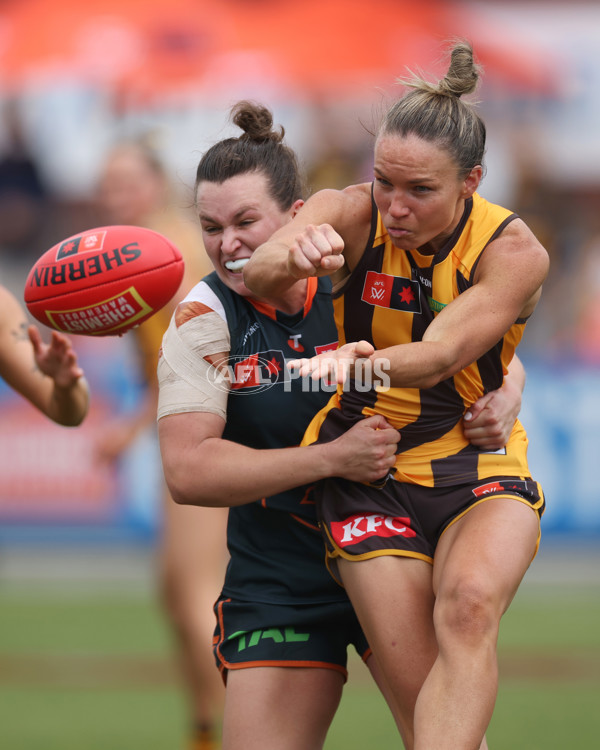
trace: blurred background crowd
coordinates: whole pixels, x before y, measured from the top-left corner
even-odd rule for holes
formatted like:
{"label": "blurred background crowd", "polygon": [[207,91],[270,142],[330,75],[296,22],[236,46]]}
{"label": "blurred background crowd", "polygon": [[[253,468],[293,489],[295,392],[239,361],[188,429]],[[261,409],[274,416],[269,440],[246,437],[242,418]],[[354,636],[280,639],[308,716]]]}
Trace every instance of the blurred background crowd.
{"label": "blurred background crowd", "polygon": [[[195,168],[202,151],[228,133],[227,109],[240,98],[255,99],[269,106],[303,161],[311,191],[371,179],[372,131],[389,99],[401,93],[395,81],[409,70],[442,71],[444,42],[456,36],[470,38],[485,74],[476,99],[488,128],[487,173],[480,192],[487,198],[514,209],[534,230],[551,255],[551,273],[520,350],[529,374],[522,417],[531,439],[530,462],[548,494],[547,532],[600,535],[600,513],[594,471],[598,447],[596,422],[600,344],[600,6],[595,2],[430,0],[426,3],[398,0],[244,0],[0,0],[0,281],[22,298],[24,280],[31,265],[44,250],[68,236],[105,222],[99,186],[109,152],[121,141],[141,140],[169,168],[169,202],[194,226],[192,190]],[[103,465],[94,454],[98,431],[109,418],[135,408],[144,385],[130,338],[75,340],[91,385],[93,402],[89,420],[75,435],[46,422],[0,385],[0,539],[6,543],[53,539],[152,540],[156,534],[159,458],[151,439],[140,438],[119,465]]]}

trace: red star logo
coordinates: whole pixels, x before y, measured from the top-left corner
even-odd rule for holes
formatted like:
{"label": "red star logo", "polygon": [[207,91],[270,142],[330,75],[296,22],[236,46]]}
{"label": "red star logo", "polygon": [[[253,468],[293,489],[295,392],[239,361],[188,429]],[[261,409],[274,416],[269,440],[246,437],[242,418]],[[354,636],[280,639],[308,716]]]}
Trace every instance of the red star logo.
{"label": "red star logo", "polygon": [[277,374],[281,371],[281,364],[273,356],[266,366],[267,370],[270,375]]}
{"label": "red star logo", "polygon": [[415,297],[413,290],[409,287],[403,287],[401,292],[399,292],[402,302],[407,303],[414,301]]}
{"label": "red star logo", "polygon": [[75,243],[72,241],[66,243],[62,245],[61,252],[64,254],[68,254],[72,253],[75,247]]}

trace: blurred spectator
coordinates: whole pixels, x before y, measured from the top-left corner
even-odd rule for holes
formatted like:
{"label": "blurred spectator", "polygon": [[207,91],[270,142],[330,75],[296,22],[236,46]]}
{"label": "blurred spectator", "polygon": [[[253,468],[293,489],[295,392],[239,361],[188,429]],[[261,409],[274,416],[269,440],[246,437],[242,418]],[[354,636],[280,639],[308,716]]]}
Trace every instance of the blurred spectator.
{"label": "blurred spectator", "polygon": [[574,352],[580,360],[589,364],[600,365],[600,227],[596,234],[589,237],[582,249],[582,256],[578,270],[579,294],[574,298],[576,307],[575,314],[575,321],[572,339]]}
{"label": "blurred spectator", "polygon": [[19,100],[13,98],[5,101],[2,110],[2,136],[0,140],[0,247],[5,260],[20,262],[24,265],[29,265],[40,253],[39,236],[47,217],[49,195],[37,163],[29,148],[24,130],[19,107]]}
{"label": "blurred spectator", "polygon": [[311,152],[308,159],[307,180],[311,194],[325,188],[342,189],[348,185],[363,182],[372,179],[372,147],[374,127],[373,114],[369,115],[367,124],[363,122],[363,115],[357,114],[355,103],[344,106],[342,102],[335,103],[317,98],[313,103],[311,110]]}
{"label": "blurred spectator", "polygon": [[[162,601],[175,635],[190,705],[191,735],[190,750],[213,750],[221,717],[224,688],[212,656],[212,639],[215,623],[212,608],[222,585],[227,556],[225,536],[227,509],[180,506],[173,502],[164,486],[163,526],[159,560]],[[108,426],[99,441],[98,450],[102,460],[116,460],[129,447],[142,430],[155,429],[158,392],[156,374],[159,348],[176,302],[212,268],[205,254],[197,220],[177,208],[168,174],[152,144],[142,141],[118,143],[107,156],[99,182],[98,193],[99,224],[127,224],[144,226],[164,234],[180,249],[186,264],[185,276],[177,298],[134,331],[141,356],[141,367],[146,381],[146,397],[136,414]]]}
{"label": "blurred spectator", "polygon": [[360,154],[345,150],[343,144],[334,145],[332,144],[326,152],[322,153],[318,161],[314,162],[308,171],[307,178],[311,193],[327,188],[341,189],[345,186],[363,181],[362,170],[363,164],[360,160]]}
{"label": "blurred spectator", "polygon": [[570,259],[564,249],[565,238],[564,204],[553,185],[540,174],[540,170],[532,163],[526,152],[527,142],[515,139],[516,157],[516,185],[515,194],[509,205],[527,224],[551,257],[549,272],[544,284],[541,299],[526,329],[521,346],[525,355],[529,350],[543,356],[559,356],[568,341],[571,314],[567,308],[570,304],[568,291],[574,276],[568,268]]}

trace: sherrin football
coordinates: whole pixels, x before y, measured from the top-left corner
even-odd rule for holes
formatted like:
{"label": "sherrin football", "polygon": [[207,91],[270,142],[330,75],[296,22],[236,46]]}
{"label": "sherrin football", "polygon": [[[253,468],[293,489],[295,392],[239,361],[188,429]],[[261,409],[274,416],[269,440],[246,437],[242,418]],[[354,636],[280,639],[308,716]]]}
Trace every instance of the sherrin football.
{"label": "sherrin football", "polygon": [[67,333],[94,336],[119,335],[142,323],[170,301],[179,287],[184,273],[184,263],[181,253],[166,237],[150,229],[134,226],[114,225],[87,230],[63,240],[45,252],[33,266],[27,277],[24,294],[25,303],[32,316],[48,327]]}

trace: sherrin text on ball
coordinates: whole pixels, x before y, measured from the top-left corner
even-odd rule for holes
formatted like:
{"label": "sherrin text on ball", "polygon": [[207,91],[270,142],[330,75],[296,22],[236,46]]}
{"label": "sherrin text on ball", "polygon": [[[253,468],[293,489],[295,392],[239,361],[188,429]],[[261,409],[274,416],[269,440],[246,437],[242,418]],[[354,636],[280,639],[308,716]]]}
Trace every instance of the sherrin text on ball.
{"label": "sherrin text on ball", "polygon": [[61,241],[48,250],[36,261],[27,278],[24,293],[24,300],[29,311],[37,320],[49,327],[66,333],[96,336],[119,335],[142,323],[169,302],[177,291],[183,278],[184,262],[180,251],[165,237],[159,233],[143,227],[123,225],[112,225],[87,230]]}

